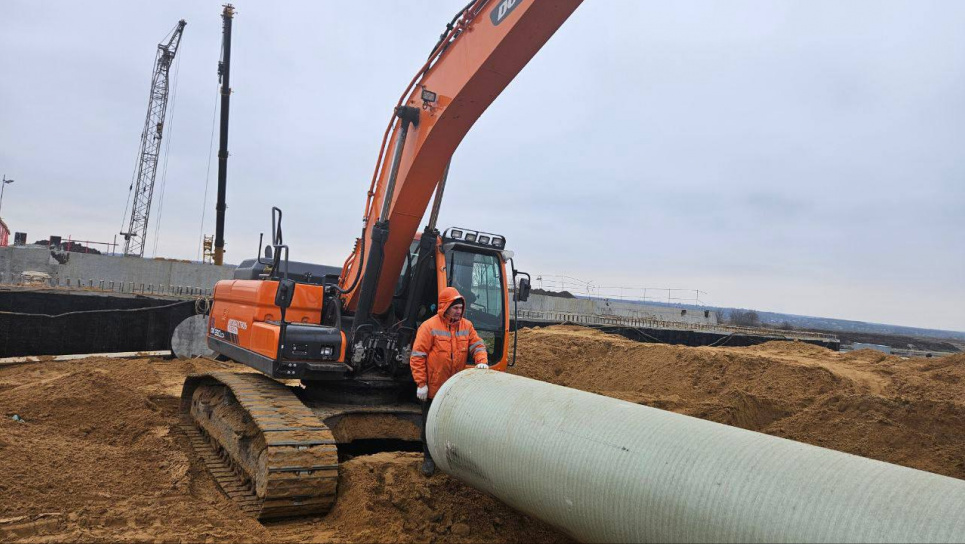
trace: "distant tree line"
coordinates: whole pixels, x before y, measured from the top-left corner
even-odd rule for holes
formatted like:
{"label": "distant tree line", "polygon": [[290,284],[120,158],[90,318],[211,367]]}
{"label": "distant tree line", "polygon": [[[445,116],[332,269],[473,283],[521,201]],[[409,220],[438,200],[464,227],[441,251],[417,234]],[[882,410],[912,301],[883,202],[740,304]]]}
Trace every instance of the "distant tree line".
{"label": "distant tree line", "polygon": [[566,298],[576,298],[573,294],[569,292],[564,290],[559,292],[547,290],[536,288],[531,288],[531,294],[537,294],[546,296]]}
{"label": "distant tree line", "polygon": [[728,324],[736,326],[760,328],[775,328],[780,330],[789,331],[795,330],[795,328],[787,319],[779,324],[771,324],[763,323],[758,313],[753,310],[748,310],[732,309],[727,316],[726,321]]}
{"label": "distant tree line", "polygon": [[759,327],[761,324],[760,316],[755,310],[746,310],[734,309],[730,311],[728,318],[729,324],[736,326],[749,327]]}

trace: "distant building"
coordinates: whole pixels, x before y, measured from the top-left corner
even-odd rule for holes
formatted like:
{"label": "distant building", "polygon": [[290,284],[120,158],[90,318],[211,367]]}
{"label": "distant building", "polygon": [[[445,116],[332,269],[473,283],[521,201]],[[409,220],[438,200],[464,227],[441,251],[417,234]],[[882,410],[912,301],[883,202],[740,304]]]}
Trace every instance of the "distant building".
{"label": "distant building", "polygon": [[9,241],[9,233],[10,233],[9,229],[2,219],[0,219],[0,247],[7,246]]}

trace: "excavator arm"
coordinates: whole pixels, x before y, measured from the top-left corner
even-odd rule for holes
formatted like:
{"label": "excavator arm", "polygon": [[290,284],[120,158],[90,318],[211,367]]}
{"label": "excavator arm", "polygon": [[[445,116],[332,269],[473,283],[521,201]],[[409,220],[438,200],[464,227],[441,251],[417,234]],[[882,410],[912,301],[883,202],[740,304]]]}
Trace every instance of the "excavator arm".
{"label": "excavator arm", "polygon": [[363,234],[345,263],[340,278],[343,307],[350,312],[356,312],[356,328],[389,309],[396,284],[419,224],[455,150],[477,119],[580,4],[582,0],[474,0],[456,15],[420,70],[403,93],[386,131],[366,203]]}

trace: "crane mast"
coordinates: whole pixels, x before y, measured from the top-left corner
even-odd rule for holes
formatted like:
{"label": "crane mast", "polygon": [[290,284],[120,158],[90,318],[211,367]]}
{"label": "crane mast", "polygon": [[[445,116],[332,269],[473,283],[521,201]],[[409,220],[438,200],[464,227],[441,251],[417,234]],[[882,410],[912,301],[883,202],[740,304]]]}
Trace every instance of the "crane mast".
{"label": "crane mast", "polygon": [[231,4],[225,4],[222,15],[223,25],[222,59],[218,66],[218,73],[221,84],[220,131],[220,139],[218,157],[219,162],[218,179],[218,189],[216,209],[216,233],[214,243],[213,263],[219,266],[223,265],[224,245],[224,233],[226,202],[229,106],[231,90],[229,81],[230,73],[231,33],[234,8]]}
{"label": "crane mast", "polygon": [[186,22],[182,18],[165,42],[159,43],[152,78],[148,109],[142,134],[133,192],[132,210],[127,231],[119,233],[125,237],[124,255],[143,257],[155,180],[168,101],[170,68],[175,58]]}

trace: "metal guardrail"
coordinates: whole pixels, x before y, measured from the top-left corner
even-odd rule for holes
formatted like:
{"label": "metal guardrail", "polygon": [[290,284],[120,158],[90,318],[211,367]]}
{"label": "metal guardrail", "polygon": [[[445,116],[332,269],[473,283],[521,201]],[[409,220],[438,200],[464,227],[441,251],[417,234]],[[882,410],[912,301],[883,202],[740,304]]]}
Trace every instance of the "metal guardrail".
{"label": "metal guardrail", "polygon": [[63,280],[48,277],[44,278],[21,274],[18,283],[8,283],[0,282],[0,288],[29,288],[90,291],[98,292],[151,295],[183,297],[190,298],[198,296],[209,296],[213,295],[213,289],[186,285],[156,284],[141,282],[129,282],[108,280],[78,279],[64,278]]}
{"label": "metal guardrail", "polygon": [[614,326],[636,328],[644,328],[670,330],[689,330],[727,334],[739,334],[808,340],[838,341],[837,337],[831,334],[806,331],[795,331],[768,329],[663,320],[652,317],[629,317],[610,315],[582,314],[577,313],[520,309],[517,316],[521,319],[551,323],[566,323],[582,325]]}

